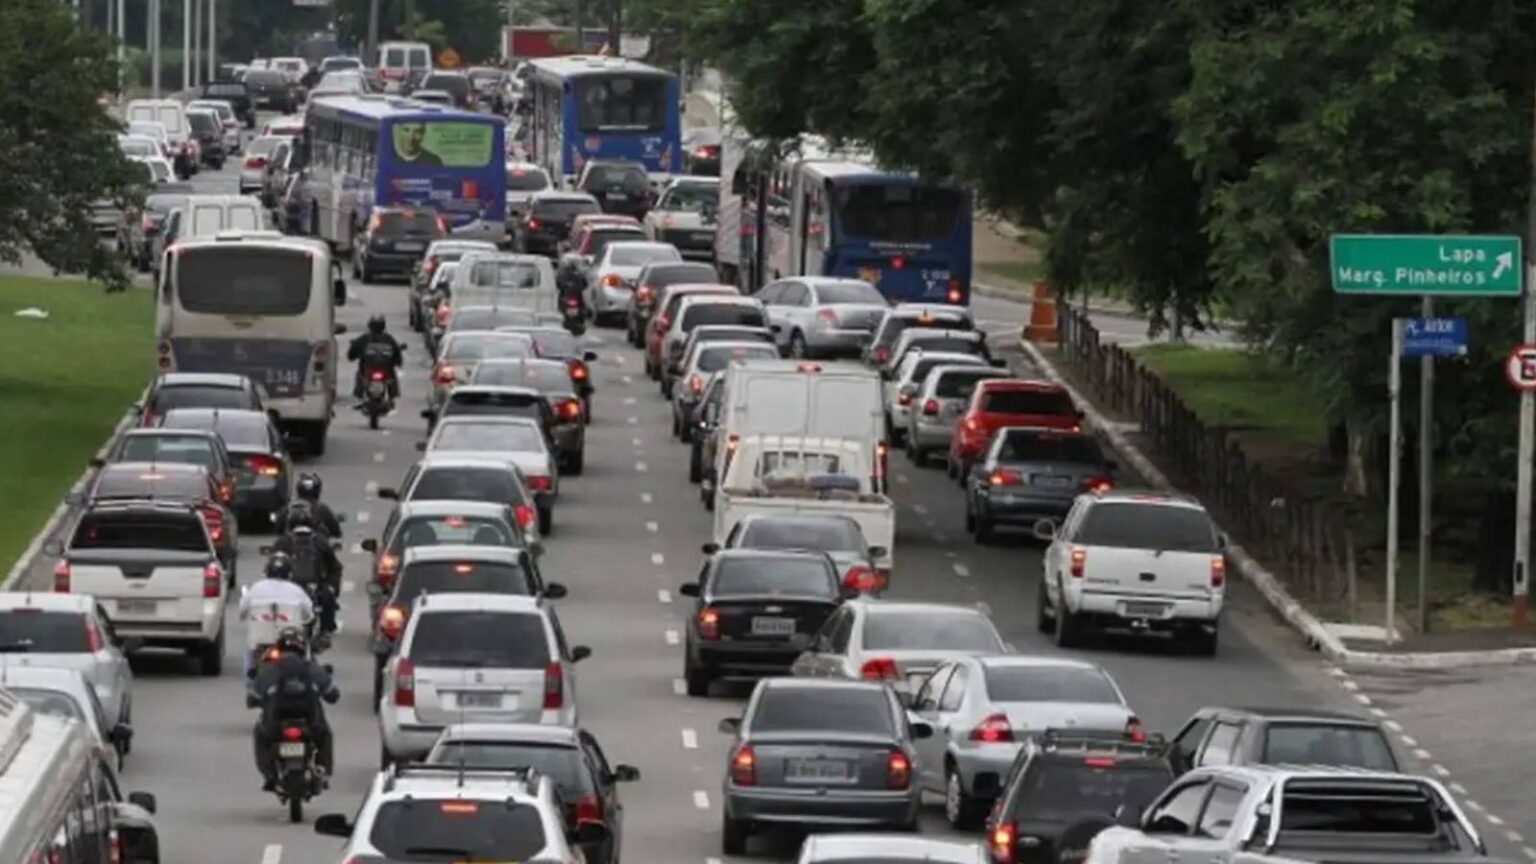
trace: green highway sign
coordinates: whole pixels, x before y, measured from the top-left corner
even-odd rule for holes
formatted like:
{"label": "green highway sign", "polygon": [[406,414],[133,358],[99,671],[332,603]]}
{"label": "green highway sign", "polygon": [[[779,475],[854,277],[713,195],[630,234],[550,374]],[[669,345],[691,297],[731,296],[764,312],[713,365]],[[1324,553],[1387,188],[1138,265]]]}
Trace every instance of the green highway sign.
{"label": "green highway sign", "polygon": [[1330,240],[1330,270],[1334,290],[1340,293],[1378,295],[1503,296],[1518,297],[1522,290],[1524,269],[1521,238],[1513,236],[1404,235],[1333,235]]}

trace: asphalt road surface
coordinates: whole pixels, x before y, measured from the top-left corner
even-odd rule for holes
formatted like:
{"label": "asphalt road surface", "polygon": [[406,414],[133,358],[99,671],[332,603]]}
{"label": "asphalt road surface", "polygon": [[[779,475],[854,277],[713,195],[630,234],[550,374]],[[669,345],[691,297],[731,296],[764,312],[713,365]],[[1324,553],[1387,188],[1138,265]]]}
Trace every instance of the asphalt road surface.
{"label": "asphalt road surface", "polygon": [[[613,762],[637,765],[642,779],[625,787],[624,851],[631,864],[699,864],[721,858],[719,792],[729,738],[716,730],[720,719],[739,715],[748,686],[719,688],[706,700],[683,696],[681,635],[687,610],[676,589],[697,574],[711,523],[686,475],[687,450],[669,437],[669,411],[618,330],[594,330],[588,336],[596,352],[594,420],[588,432],[586,473],[563,482],[543,572],[571,588],[559,608],[572,643],[591,646],[594,655],[577,668],[576,690],[584,723],[597,735]],[[232,611],[226,673],[215,680],[195,675],[181,655],[146,653],[135,658],[135,743],[123,785],[156,793],[166,864],[302,864],[336,861],[340,843],[287,821],[274,796],[261,792],[249,742],[254,713],[245,709],[238,653],[245,639]],[[377,487],[395,485],[412,463],[426,427],[419,415],[427,389],[427,360],[419,340],[410,337],[399,410],[375,432],[347,405],[340,406],[326,457],[301,467],[324,477],[327,502],[346,517],[343,629],[324,661],[333,664],[343,698],[328,711],[337,744],[337,775],[330,791],[307,806],[307,813],[354,813],[379,765],[377,720],[370,708],[371,657],[366,648],[366,598],[361,589],[370,562],[357,543],[380,528],[393,502],[377,500]],[[1206,660],[1131,641],[1073,653],[1103,664],[1117,680],[1149,729],[1170,733],[1203,704],[1278,705],[1348,708],[1358,703],[1293,635],[1276,623],[1253,592],[1237,584],[1218,657]],[[1040,563],[1039,545],[1018,536],[981,548],[964,535],[960,492],[938,469],[916,469],[899,454],[893,457],[894,494],[899,504],[897,560],[890,597],[981,604],[1020,652],[1050,654],[1059,651],[1034,629],[1034,583]],[[339,318],[356,334],[369,314],[385,314],[392,333],[407,337],[404,284],[354,285]],[[977,301],[978,315],[993,332],[1017,331],[1026,309],[987,297]],[[787,831],[753,840],[751,860],[782,860],[794,856],[799,839]],[[247,585],[261,573],[263,536],[242,535],[240,580]],[[199,190],[234,191],[234,173],[199,174]],[[948,834],[936,797],[923,818],[923,832]]]}

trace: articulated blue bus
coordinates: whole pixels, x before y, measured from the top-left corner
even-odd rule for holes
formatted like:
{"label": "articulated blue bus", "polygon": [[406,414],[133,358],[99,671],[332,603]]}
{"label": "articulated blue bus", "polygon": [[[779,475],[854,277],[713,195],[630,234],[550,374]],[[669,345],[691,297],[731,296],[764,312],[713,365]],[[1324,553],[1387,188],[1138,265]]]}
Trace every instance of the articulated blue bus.
{"label": "articulated blue bus", "polygon": [[374,96],[317,97],[307,108],[304,133],[313,201],[307,223],[313,232],[346,253],[366,227],[374,206],[409,206],[433,209],[448,225],[451,232],[466,239],[505,240],[506,232],[505,126],[501,118],[431,106],[396,97]]}
{"label": "articulated blue bus", "polygon": [[[972,279],[972,195],[961,187],[924,181],[915,174],[884,170],[851,158],[788,158],[756,181],[765,185],[766,217],[763,221],[764,273],[752,276],[747,287],[754,291],[773,279],[802,275],[836,276],[863,279],[875,285],[890,302],[923,302],[969,305]],[[743,206],[743,220],[755,217],[755,205]]]}
{"label": "articulated blue bus", "polygon": [[572,56],[534,60],[528,86],[531,97],[531,133],[528,139],[528,158],[557,178],[575,179],[588,159],[615,159],[642,163],[648,173],[659,175],[679,173],[682,159],[680,93],[676,74],[618,57]]}

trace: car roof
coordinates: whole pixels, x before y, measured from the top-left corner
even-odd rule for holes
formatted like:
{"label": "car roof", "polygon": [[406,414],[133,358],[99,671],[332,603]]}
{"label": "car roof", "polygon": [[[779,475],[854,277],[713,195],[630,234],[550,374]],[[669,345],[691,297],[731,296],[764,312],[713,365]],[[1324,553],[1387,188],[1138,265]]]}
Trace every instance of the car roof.
{"label": "car roof", "polygon": [[485,723],[453,723],[440,732],[439,742],[454,741],[503,742],[509,743],[530,742],[545,744],[568,744],[574,747],[578,744],[578,732],[574,727],[532,723]]}
{"label": "car roof", "polygon": [[91,595],[59,593],[39,591],[0,591],[0,609],[35,608],[45,611],[72,612],[85,613],[94,608],[96,602]]}
{"label": "car roof", "polygon": [[867,857],[873,860],[928,862],[932,864],[971,864],[982,859],[983,850],[979,842],[914,835],[907,835],[896,838],[887,833],[810,834],[805,840],[800,854],[814,853],[816,857],[810,860],[840,861],[846,859]]}
{"label": "car roof", "polygon": [[511,594],[460,592],[424,594],[417,598],[416,614],[442,612],[483,611],[510,614],[533,614],[543,616],[545,611],[540,598]]}
{"label": "car roof", "polygon": [[1003,390],[1017,392],[1034,392],[1067,393],[1066,389],[1059,384],[1046,380],[1006,377],[982,382],[977,386],[988,391],[995,390]]}
{"label": "car roof", "polygon": [[1374,727],[1378,726],[1376,721],[1362,716],[1342,712],[1319,709],[1272,706],[1245,706],[1241,707],[1210,706],[1200,709],[1199,714],[1230,714],[1245,715],[1286,722],[1320,720]]}
{"label": "car roof", "polygon": [[437,545],[414,546],[405,551],[402,566],[418,562],[445,561],[474,561],[490,563],[507,563],[521,565],[525,551],[520,548],[474,544],[442,544]]}
{"label": "car roof", "polygon": [[1204,511],[1205,507],[1199,500],[1188,494],[1143,488],[1123,487],[1100,493],[1095,493],[1093,497],[1099,503],[1131,503],[1155,506],[1171,506]]}
{"label": "car roof", "polygon": [[155,382],[157,387],[178,386],[206,386],[225,387],[235,389],[246,389],[253,386],[249,378],[244,375],[221,373],[168,372],[160,375]]}
{"label": "car roof", "polygon": [[[534,388],[521,386],[507,385],[468,384],[456,386],[450,392],[447,399],[451,400],[461,394],[492,394],[515,395],[542,398],[542,393]],[[493,361],[480,361],[482,365]]]}
{"label": "car roof", "polygon": [[428,451],[417,461],[423,471],[433,468],[475,468],[498,469],[516,473],[516,466],[508,460],[487,455],[476,456],[467,454],[462,451]]}

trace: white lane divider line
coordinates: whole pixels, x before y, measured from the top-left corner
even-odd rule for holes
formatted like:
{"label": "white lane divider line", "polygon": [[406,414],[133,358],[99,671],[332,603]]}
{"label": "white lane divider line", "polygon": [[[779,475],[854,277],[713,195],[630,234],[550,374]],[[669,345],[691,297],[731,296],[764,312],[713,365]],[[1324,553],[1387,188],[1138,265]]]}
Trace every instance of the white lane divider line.
{"label": "white lane divider line", "polygon": [[929,511],[926,507],[920,504],[914,504],[913,507],[914,512],[920,515],[927,515]]}
{"label": "white lane divider line", "polygon": [[641,461],[637,461],[635,464],[636,471],[640,473],[644,473],[648,471],[648,463]]}
{"label": "white lane divider line", "polygon": [[1483,807],[1476,800],[1470,799],[1464,800],[1464,806],[1468,809],[1480,813],[1484,812]]}
{"label": "white lane divider line", "polygon": [[695,807],[701,810],[706,810],[710,808],[709,799],[707,793],[703,790],[695,790],[692,796]]}
{"label": "white lane divider line", "polygon": [[992,613],[992,609],[987,601],[978,601],[976,604],[976,610],[985,616],[991,617]]}
{"label": "white lane divider line", "polygon": [[637,448],[644,446],[641,438],[636,437],[632,439],[632,445]]}
{"label": "white lane divider line", "polygon": [[961,577],[970,577],[970,572],[967,566],[962,563],[956,562],[952,565],[955,573]]}
{"label": "white lane divider line", "polygon": [[1505,824],[1502,818],[1490,812],[1485,812],[1484,817],[1489,823],[1495,826],[1502,826]]}
{"label": "white lane divider line", "polygon": [[660,603],[667,604],[672,603],[672,598],[669,591],[665,589],[658,589],[658,599]]}
{"label": "white lane divider line", "polygon": [[1340,686],[1349,691],[1353,692],[1359,690],[1359,686],[1358,683],[1351,679],[1346,678],[1340,681]]}
{"label": "white lane divider line", "polygon": [[653,497],[651,493],[641,493],[640,497],[643,504],[651,504],[653,501]]}
{"label": "white lane divider line", "polygon": [[686,695],[686,683],[684,679],[680,678],[674,678],[672,681],[672,688],[675,695],[681,696]]}
{"label": "white lane divider line", "polygon": [[896,477],[897,481],[902,484],[906,484],[910,482],[908,477],[904,474],[897,474]]}
{"label": "white lane divider line", "polygon": [[1528,846],[1523,847],[1522,851],[1529,859],[1536,860],[1536,848]]}
{"label": "white lane divider line", "polygon": [[631,396],[623,398],[622,404],[627,405],[635,405],[637,401],[636,397]]}
{"label": "white lane divider line", "polygon": [[684,749],[698,749],[698,744],[697,734],[694,729],[688,728],[682,728],[681,733],[682,745]]}
{"label": "white lane divider line", "polygon": [[1386,711],[1378,707],[1372,707],[1369,712],[1374,716],[1380,719],[1388,716]]}
{"label": "white lane divider line", "polygon": [[1467,794],[1467,788],[1458,782],[1452,782],[1447,785],[1450,790],[1457,795],[1464,796]]}
{"label": "white lane divider line", "polygon": [[663,566],[665,562],[665,557],[663,553],[656,552],[658,553],[652,553],[650,557],[653,565],[659,566]]}
{"label": "white lane divider line", "polygon": [[360,555],[369,554],[361,545],[361,541],[354,544],[350,550],[351,553]]}
{"label": "white lane divider line", "polygon": [[[625,364],[626,361],[624,356],[622,354],[618,355],[615,355],[615,359],[618,364],[621,365]],[[596,344],[604,344],[599,342]]]}
{"label": "white lane divider line", "polygon": [[1356,692],[1353,697],[1363,706],[1372,706],[1372,700],[1370,696],[1366,694]]}
{"label": "white lane divider line", "polygon": [[1408,735],[1405,734],[1398,736],[1401,743],[1410,748],[1415,748],[1419,745],[1416,739]]}
{"label": "white lane divider line", "polygon": [[373,461],[377,463],[381,463],[385,461],[385,457],[386,455],[384,451],[376,451],[373,456]]}
{"label": "white lane divider line", "polygon": [[1509,830],[1505,832],[1506,838],[1513,843],[1522,843],[1524,839],[1523,835],[1519,832],[1514,830]]}
{"label": "white lane divider line", "polygon": [[942,544],[948,542],[948,536],[944,532],[938,531],[934,531],[933,536],[935,542]]}
{"label": "white lane divider line", "polygon": [[632,416],[626,418],[626,423],[629,425],[638,425],[638,418]]}
{"label": "white lane divider line", "polygon": [[1450,776],[1450,771],[1442,765],[1436,762],[1435,764],[1431,765],[1431,770],[1441,778]]}
{"label": "white lane divider line", "polygon": [[665,640],[668,645],[678,645],[680,642],[680,635],[678,631],[674,629],[669,629],[665,631]]}
{"label": "white lane divider line", "polygon": [[659,530],[659,523],[652,521],[647,521],[645,524],[646,530],[650,533],[657,533]]}
{"label": "white lane divider line", "polygon": [[1390,731],[1396,733],[1400,733],[1404,730],[1402,726],[1398,721],[1388,719],[1382,724]]}
{"label": "white lane divider line", "polygon": [[356,515],[356,521],[360,524],[365,524],[371,521],[371,513],[368,511],[359,511]]}
{"label": "white lane divider line", "polygon": [[376,497],[379,487],[378,481],[369,480],[365,485],[365,496],[370,499]]}
{"label": "white lane divider line", "polygon": [[350,593],[354,591],[356,586],[354,580],[343,580],[342,585],[342,591],[345,593]]}
{"label": "white lane divider line", "polygon": [[626,374],[621,376],[621,382],[627,385],[632,383],[632,376]]}
{"label": "white lane divider line", "polygon": [[261,859],[261,864],[280,864],[282,857],[282,844],[268,844],[264,849]]}
{"label": "white lane divider line", "polygon": [[1431,754],[1426,750],[1422,748],[1417,748],[1413,750],[1413,755],[1417,758],[1421,760],[1427,761],[1431,758]]}
{"label": "white lane divider line", "polygon": [[707,857],[704,864],[722,864],[721,859],[713,857]]}

